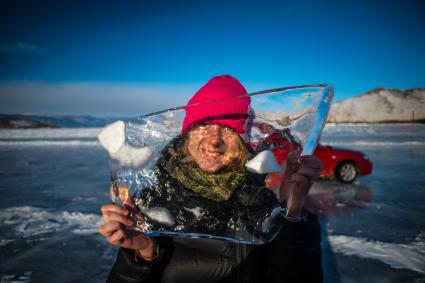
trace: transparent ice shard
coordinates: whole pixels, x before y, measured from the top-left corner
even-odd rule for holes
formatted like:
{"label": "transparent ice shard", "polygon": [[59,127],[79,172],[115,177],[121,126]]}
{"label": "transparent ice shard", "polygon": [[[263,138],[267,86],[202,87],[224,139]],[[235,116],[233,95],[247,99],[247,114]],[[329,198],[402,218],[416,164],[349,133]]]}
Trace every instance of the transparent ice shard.
{"label": "transparent ice shard", "polygon": [[[259,244],[272,240],[280,228],[279,203],[275,195],[270,189],[278,189],[282,181],[282,165],[291,151],[296,151],[298,156],[312,154],[316,147],[328,114],[333,95],[333,88],[329,85],[310,85],[267,90],[249,94],[250,104],[246,128],[251,128],[250,135],[243,136],[244,142],[249,151],[249,159],[241,182],[228,199],[214,199],[196,189],[187,189],[187,183],[170,173],[176,164],[184,166],[188,164],[196,165],[185,150],[187,136],[181,136],[182,122],[188,107],[216,107],[230,103],[237,103],[238,97],[227,101],[212,100],[200,104],[178,107],[123,121],[118,121],[106,127],[99,136],[99,140],[109,153],[111,173],[110,195],[114,202],[125,207],[131,211],[130,216],[137,222],[134,228],[152,236],[165,235],[189,237],[207,237],[243,243]],[[230,183],[240,172],[224,172],[229,174]],[[202,177],[209,179],[210,175],[201,173]],[[221,117],[226,120],[232,117]]]}

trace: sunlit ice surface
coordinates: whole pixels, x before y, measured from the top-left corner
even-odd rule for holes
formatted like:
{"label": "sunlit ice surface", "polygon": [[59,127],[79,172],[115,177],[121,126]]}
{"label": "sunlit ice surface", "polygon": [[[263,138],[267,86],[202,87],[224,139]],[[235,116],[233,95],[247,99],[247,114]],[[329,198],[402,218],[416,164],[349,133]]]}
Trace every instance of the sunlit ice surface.
{"label": "sunlit ice surface", "polygon": [[[143,231],[147,235],[170,235],[194,237],[207,237],[243,243],[259,244],[272,240],[279,230],[277,222],[280,208],[272,190],[278,189],[283,178],[275,178],[273,183],[267,182],[269,176],[283,176],[282,167],[289,153],[293,152],[298,156],[312,154],[319,140],[333,96],[333,87],[328,85],[310,85],[275,89],[248,94],[250,104],[245,113],[226,113],[221,110],[228,105],[238,105],[247,100],[246,96],[222,100],[214,100],[166,110],[124,121],[118,121],[106,127],[99,135],[99,140],[109,153],[111,173],[110,195],[112,200],[130,210],[131,216],[136,222],[135,229]],[[187,132],[181,133],[186,113],[199,115],[198,121],[188,126]],[[255,193],[253,188],[270,190],[270,196],[252,202],[249,196]],[[243,131],[235,132],[241,118],[243,122]],[[206,118],[201,115],[206,108],[210,113]]]}
{"label": "sunlit ice surface", "polygon": [[[101,129],[64,129],[0,130],[0,169],[3,197],[0,201],[0,245],[1,279],[6,282],[50,282],[52,277],[59,282],[104,282],[115,259],[116,248],[110,245],[97,231],[102,222],[99,207],[108,202],[107,190],[109,177],[108,158],[106,151],[97,143],[97,135]],[[371,175],[361,176],[349,185],[335,181],[323,180],[315,182],[309,194],[312,198],[307,208],[320,216],[322,227],[322,243],[324,259],[325,282],[422,282],[424,277],[425,251],[425,206],[423,190],[425,186],[424,172],[425,168],[425,124],[360,124],[341,125],[327,124],[320,140],[321,144],[361,151],[369,156],[375,167]]]}

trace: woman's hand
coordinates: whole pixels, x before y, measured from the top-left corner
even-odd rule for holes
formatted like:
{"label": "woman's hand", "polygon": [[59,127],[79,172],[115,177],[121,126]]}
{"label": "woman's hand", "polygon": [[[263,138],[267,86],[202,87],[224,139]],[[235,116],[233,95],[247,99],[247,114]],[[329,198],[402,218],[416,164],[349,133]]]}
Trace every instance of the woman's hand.
{"label": "woman's hand", "polygon": [[279,191],[281,201],[286,200],[287,208],[287,216],[294,218],[300,218],[305,199],[312,185],[313,181],[317,179],[323,166],[322,162],[316,157],[312,155],[297,157],[295,150],[287,156],[284,180]]}
{"label": "woman's hand", "polygon": [[127,217],[129,211],[114,204],[106,204],[101,207],[101,210],[104,224],[98,228],[101,235],[105,236],[110,244],[129,249],[138,250],[138,254],[148,261],[153,255],[154,244],[152,239],[137,231],[126,229],[129,227],[133,226],[134,222]]}

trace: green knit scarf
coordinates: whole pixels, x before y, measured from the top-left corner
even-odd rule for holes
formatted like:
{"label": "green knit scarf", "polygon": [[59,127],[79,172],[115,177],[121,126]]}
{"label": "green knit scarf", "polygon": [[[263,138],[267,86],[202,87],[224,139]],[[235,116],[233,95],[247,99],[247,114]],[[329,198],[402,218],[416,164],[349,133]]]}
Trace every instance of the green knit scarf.
{"label": "green knit scarf", "polygon": [[205,198],[214,201],[223,201],[228,200],[234,191],[239,187],[240,187],[245,179],[246,172],[243,167],[239,169],[230,170],[227,172],[213,174],[205,172],[194,164],[194,162],[190,162],[184,163],[174,156],[169,159],[165,166],[165,168],[171,176],[177,179],[184,187],[193,191]]}

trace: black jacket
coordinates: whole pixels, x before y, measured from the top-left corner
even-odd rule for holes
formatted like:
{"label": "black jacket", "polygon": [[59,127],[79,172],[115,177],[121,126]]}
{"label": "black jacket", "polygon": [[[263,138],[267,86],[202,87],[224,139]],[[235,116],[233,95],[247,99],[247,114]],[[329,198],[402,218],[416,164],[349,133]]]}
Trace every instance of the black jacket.
{"label": "black jacket", "polygon": [[[258,219],[279,204],[273,193],[263,187],[264,177],[254,174],[248,175],[246,183],[234,192],[228,201],[219,203],[205,200],[184,187],[168,175],[163,164],[170,156],[173,149],[179,148],[181,140],[175,139],[164,149],[156,167],[156,173],[162,186],[152,188],[146,195],[141,195],[140,199],[145,207],[166,206],[179,222],[179,216],[186,232],[207,232],[220,235],[227,229],[221,225],[236,216],[236,222],[249,229],[248,233],[271,241],[261,245],[248,245],[207,238],[156,237],[160,250],[159,256],[151,262],[141,260],[135,261],[134,251],[120,248],[117,259],[108,278],[108,283],[159,282],[200,282],[204,283],[213,282],[322,282],[322,267],[320,241],[320,226],[316,216],[307,212],[307,222],[291,222],[282,217],[276,217],[276,231],[265,233],[259,228]],[[184,206],[207,208],[211,213],[202,219],[202,223],[191,224],[191,214],[184,210]],[[152,226],[158,231],[170,228],[158,226]],[[277,235],[271,240],[270,235]]]}
{"label": "black jacket", "polygon": [[209,239],[201,239],[170,237],[158,237],[157,240],[160,247],[160,256],[151,262],[145,262],[141,260],[135,261],[134,251],[121,248],[118,252],[118,256],[107,281],[109,283],[162,282],[200,282],[204,283],[211,282],[322,282],[322,262],[320,242],[320,225],[315,215],[307,212],[307,222],[291,222],[285,219],[279,234],[270,242],[263,245],[247,245]]}

